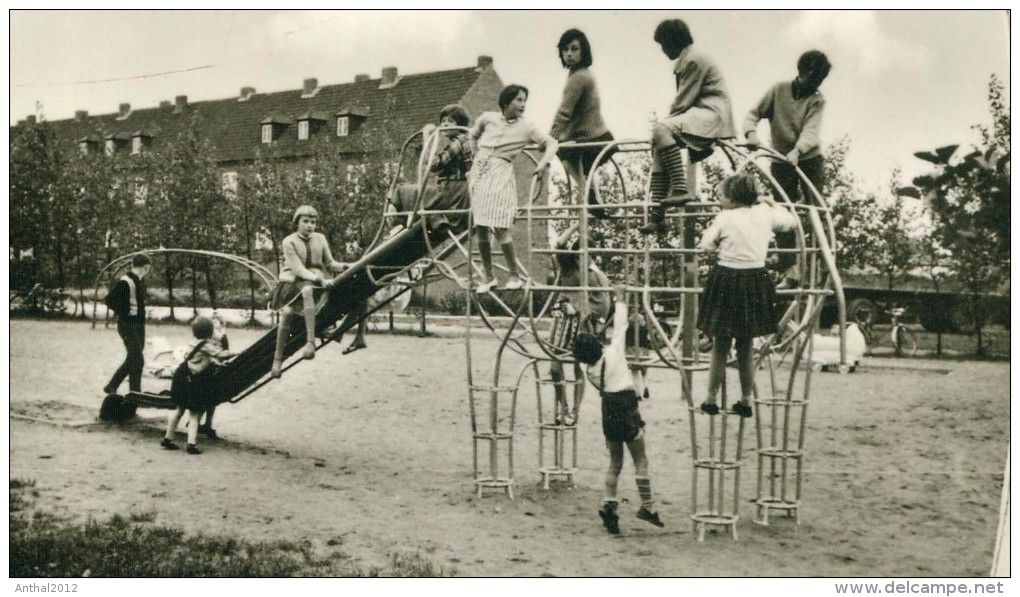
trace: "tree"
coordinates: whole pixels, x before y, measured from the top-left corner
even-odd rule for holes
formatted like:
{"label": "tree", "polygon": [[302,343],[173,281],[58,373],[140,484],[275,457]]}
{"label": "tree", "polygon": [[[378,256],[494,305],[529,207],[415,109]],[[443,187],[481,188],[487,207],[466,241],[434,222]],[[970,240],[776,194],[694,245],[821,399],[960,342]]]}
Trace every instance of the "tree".
{"label": "tree", "polygon": [[[27,285],[41,281],[47,270],[39,268],[39,264],[54,258],[52,251],[51,223],[54,207],[52,200],[53,186],[59,178],[59,167],[52,131],[46,121],[30,122],[12,129],[10,139],[9,176],[10,198],[9,246],[13,253],[12,259],[17,260],[12,269],[11,285]],[[31,261],[24,262],[21,257],[22,251],[31,252]]]}
{"label": "tree", "polygon": [[987,309],[987,295],[996,291],[1009,274],[1010,224],[1010,115],[1003,99],[1003,86],[993,74],[989,83],[989,103],[992,126],[975,125],[981,141],[961,158],[957,158],[960,149],[955,144],[932,151],[917,152],[915,156],[936,165],[935,172],[914,178],[914,187],[902,189],[900,194],[923,198],[932,215],[933,231],[941,246],[949,252],[948,264],[954,277],[967,291],[967,317],[977,333],[977,353],[983,354],[982,330]]}

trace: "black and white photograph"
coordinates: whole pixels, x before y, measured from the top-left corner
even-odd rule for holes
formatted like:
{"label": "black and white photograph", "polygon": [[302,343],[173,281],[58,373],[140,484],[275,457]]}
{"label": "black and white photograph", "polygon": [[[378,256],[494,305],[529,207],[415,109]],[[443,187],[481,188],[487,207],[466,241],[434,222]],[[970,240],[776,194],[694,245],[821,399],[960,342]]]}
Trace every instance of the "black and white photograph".
{"label": "black and white photograph", "polygon": [[[238,579],[317,579],[294,590],[370,589],[361,578],[444,578],[413,590],[521,590],[568,577],[579,590],[615,592],[592,578],[658,579],[655,588],[753,590],[760,594],[1006,593],[1010,583],[1010,10],[934,9],[545,9],[529,2],[512,9],[9,9],[9,591],[26,592],[261,590]],[[535,579],[501,588],[464,579]]]}

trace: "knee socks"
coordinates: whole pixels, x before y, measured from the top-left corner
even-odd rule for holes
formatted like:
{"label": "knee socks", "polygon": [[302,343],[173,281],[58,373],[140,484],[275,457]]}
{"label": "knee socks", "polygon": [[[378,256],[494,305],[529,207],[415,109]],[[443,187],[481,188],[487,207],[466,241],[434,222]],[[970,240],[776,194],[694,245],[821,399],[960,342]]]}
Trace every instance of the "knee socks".
{"label": "knee socks", "polygon": [[650,210],[651,219],[656,222],[664,220],[665,214],[665,210],[660,202],[667,196],[669,188],[669,176],[664,172],[654,170],[651,174],[650,188],[652,201],[655,203]]}
{"label": "knee socks", "polygon": [[669,196],[683,196],[688,195],[688,191],[686,181],[686,169],[683,158],[683,152],[679,145],[671,145],[660,150],[660,155],[662,162],[666,168],[669,178]]}
{"label": "knee socks", "polygon": [[314,359],[315,324],[316,310],[314,303],[304,305],[303,315],[304,315],[306,334],[306,345],[303,356],[307,359]]}
{"label": "knee socks", "polygon": [[638,476],[635,479],[642,507],[643,507],[650,511],[654,511],[650,482],[650,478]]}

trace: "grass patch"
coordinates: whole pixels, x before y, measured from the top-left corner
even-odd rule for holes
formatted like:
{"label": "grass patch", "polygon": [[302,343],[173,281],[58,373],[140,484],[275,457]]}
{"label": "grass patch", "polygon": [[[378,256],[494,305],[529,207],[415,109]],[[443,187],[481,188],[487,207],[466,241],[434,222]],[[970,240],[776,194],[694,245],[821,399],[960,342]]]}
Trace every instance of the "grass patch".
{"label": "grass patch", "polygon": [[393,555],[387,569],[372,568],[366,571],[352,564],[347,554],[333,550],[316,550],[309,541],[296,542],[288,541],[253,542],[227,537],[198,535],[190,536],[175,528],[150,524],[156,519],[156,512],[133,513],[127,516],[115,515],[105,522],[89,520],[84,524],[74,524],[43,512],[28,513],[37,494],[32,480],[12,479],[10,483],[10,578],[39,577],[364,577],[368,576],[429,577],[453,575],[417,553]]}

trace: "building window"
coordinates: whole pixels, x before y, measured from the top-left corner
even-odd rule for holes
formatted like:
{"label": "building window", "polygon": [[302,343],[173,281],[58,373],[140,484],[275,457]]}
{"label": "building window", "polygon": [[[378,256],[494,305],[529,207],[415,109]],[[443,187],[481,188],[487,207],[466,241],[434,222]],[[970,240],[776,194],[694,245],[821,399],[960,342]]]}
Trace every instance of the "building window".
{"label": "building window", "polygon": [[82,155],[88,155],[89,153],[89,144],[86,142],[80,142],[78,146],[79,150]]}
{"label": "building window", "polygon": [[107,139],[105,142],[105,153],[109,156],[114,154],[116,149],[115,142],[113,139]]}
{"label": "building window", "polygon": [[221,177],[222,191],[228,199],[232,199],[236,198],[238,187],[238,176],[237,172],[224,172]]}
{"label": "building window", "polygon": [[264,124],[262,127],[262,143],[271,143],[273,140],[273,128],[272,124]]}
{"label": "building window", "polygon": [[143,145],[143,141],[141,136],[136,136],[132,138],[132,154],[140,154],[142,150]]}
{"label": "building window", "polygon": [[309,137],[309,120],[303,120],[298,123],[298,140],[307,140]]}
{"label": "building window", "polygon": [[345,116],[337,118],[337,137],[343,137],[348,136],[349,132],[349,117]]}

